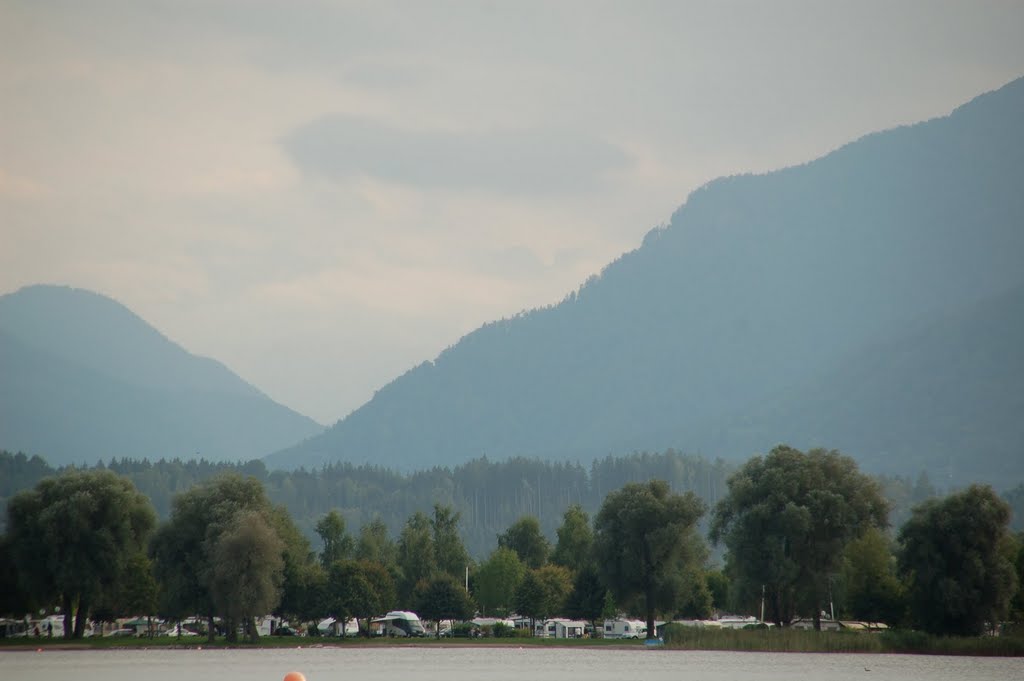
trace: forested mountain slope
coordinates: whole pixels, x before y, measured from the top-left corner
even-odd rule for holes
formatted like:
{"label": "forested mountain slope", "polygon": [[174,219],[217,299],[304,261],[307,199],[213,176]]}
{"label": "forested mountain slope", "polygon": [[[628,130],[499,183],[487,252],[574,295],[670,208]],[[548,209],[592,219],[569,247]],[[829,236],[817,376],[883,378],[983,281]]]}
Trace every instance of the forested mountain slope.
{"label": "forested mountain slope", "polygon": [[999,488],[1011,482],[1024,480],[1024,285],[912,329],[905,336],[864,348],[809,383],[784,392],[741,419],[728,420],[718,424],[719,448],[740,452],[755,448],[767,439],[838,448],[846,452],[856,452],[863,468],[890,474],[926,469],[938,483],[950,488],[961,487],[973,481],[988,482]]}
{"label": "forested mountain slope", "polygon": [[[722,178],[693,193],[665,227],[650,232],[639,249],[624,255],[559,304],[486,325],[378,391],[369,402],[320,435],[266,459],[271,466],[317,465],[332,461],[372,461],[405,470],[461,462],[483,454],[496,458],[518,455],[585,460],[612,452],[674,448],[738,460],[773,446],[787,435],[796,447],[811,439],[830,446],[842,433],[802,424],[784,409],[778,422],[760,422],[755,440],[724,438],[722,432],[768,412],[767,406],[802,386],[811,386],[860,352],[879,351],[930,321],[940,319],[1024,283],[1024,79],[981,96],[944,117],[868,136],[807,164],[762,175]],[[908,403],[900,427],[885,440],[887,450],[909,458],[905,467],[895,455],[886,459],[891,468],[916,473],[923,450],[934,448],[930,411]],[[920,378],[910,363],[850,398],[870,403]],[[859,424],[865,430],[891,428],[887,422]],[[980,453],[955,450],[949,456],[977,457]]]}
{"label": "forested mountain slope", "polygon": [[147,457],[202,456],[213,461],[251,459],[319,432],[322,428],[310,419],[276,403],[215,360],[190,355],[116,301],[88,291],[52,286],[31,286],[0,298],[0,447],[42,453],[52,464],[89,463],[115,456]]}

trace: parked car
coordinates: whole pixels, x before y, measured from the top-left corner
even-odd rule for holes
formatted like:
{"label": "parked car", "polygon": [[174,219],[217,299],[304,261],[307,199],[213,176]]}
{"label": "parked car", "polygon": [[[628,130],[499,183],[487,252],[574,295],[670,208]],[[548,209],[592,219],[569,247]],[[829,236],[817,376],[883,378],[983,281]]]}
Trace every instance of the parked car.
{"label": "parked car", "polygon": [[136,634],[135,630],[131,628],[120,628],[111,631],[105,634],[106,637],[134,637]]}

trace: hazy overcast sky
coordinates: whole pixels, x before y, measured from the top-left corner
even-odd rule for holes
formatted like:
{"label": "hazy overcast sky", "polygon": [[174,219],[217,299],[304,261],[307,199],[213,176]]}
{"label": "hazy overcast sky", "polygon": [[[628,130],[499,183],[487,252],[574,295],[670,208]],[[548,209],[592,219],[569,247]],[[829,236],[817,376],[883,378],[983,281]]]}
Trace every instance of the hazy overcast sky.
{"label": "hazy overcast sky", "polygon": [[486,321],[557,301],[668,218],[693,189],[720,175],[769,170],[811,159],[869,132],[941,115],[976,95],[1024,75],[1024,2],[940,1],[670,2],[502,2],[90,1],[0,1],[0,294],[34,283],[67,284],[101,292],[124,303],[188,351],[217,358],[275,399],[328,424],[370,399],[373,391]]}

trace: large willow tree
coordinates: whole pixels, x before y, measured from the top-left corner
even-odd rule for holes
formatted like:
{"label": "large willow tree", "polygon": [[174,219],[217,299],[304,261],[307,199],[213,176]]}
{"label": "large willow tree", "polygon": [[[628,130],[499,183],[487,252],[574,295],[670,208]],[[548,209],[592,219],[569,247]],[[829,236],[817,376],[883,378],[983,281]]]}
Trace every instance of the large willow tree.
{"label": "large willow tree", "polygon": [[631,483],[608,495],[595,520],[594,549],[598,567],[607,586],[620,604],[634,603],[646,613],[648,637],[655,636],[654,614],[661,612],[671,617],[686,600],[699,567],[705,558],[706,548],[697,531],[697,523],[705,511],[704,503],[689,491],[685,495],[672,494],[666,481],[654,480],[646,483]]}
{"label": "large willow tree", "polygon": [[765,595],[769,618],[779,625],[789,624],[801,607],[813,613],[816,628],[820,629],[820,613],[827,602],[830,580],[839,572],[845,546],[871,527],[883,527],[887,524],[888,506],[876,481],[860,473],[854,460],[835,451],[815,449],[805,453],[787,446],[778,446],[765,457],[754,457],[728,479],[728,493],[715,508],[711,530],[712,540],[724,542],[727,549],[727,571],[741,592]]}
{"label": "large willow tree", "polygon": [[149,501],[126,479],[104,469],[85,472],[74,471],[42,480],[34,489],[17,494],[8,504],[8,535],[9,549],[19,571],[19,584],[41,604],[54,599],[62,605],[65,637],[82,638],[89,610],[104,597],[109,598],[117,592],[132,559],[141,553],[156,522],[155,514]]}
{"label": "large willow tree", "polygon": [[175,497],[170,520],[159,528],[152,545],[155,567],[164,587],[164,612],[173,615],[202,613],[208,618],[210,640],[214,634],[214,615],[220,615],[225,621],[229,640],[236,638],[237,626],[244,626],[252,639],[257,637],[252,617],[272,612],[280,601],[288,573],[293,574],[313,559],[307,543],[293,526],[286,513],[272,506],[259,480],[228,474],[205,482]]}
{"label": "large willow tree", "polygon": [[989,627],[994,628],[1008,612],[1011,599],[1018,587],[1013,560],[1014,546],[1009,532],[1010,506],[988,486],[974,484],[963,491],[940,500],[929,500],[914,508],[912,516],[899,533],[901,570],[909,586],[910,613],[915,625],[929,632],[946,635],[980,635]]}

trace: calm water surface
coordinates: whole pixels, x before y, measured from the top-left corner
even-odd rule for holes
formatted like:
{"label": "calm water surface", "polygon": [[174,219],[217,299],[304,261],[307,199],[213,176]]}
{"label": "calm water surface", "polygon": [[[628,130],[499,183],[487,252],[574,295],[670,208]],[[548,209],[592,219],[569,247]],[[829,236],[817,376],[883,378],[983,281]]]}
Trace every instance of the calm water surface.
{"label": "calm water surface", "polygon": [[1024,681],[1024,659],[889,655],[738,653],[653,650],[498,648],[344,648],[210,651],[197,650],[0,652],[0,679],[8,681],[281,681],[288,671],[302,671],[308,681],[667,681],[706,681],[733,680],[792,681],[803,679],[878,681],[995,680]]}

